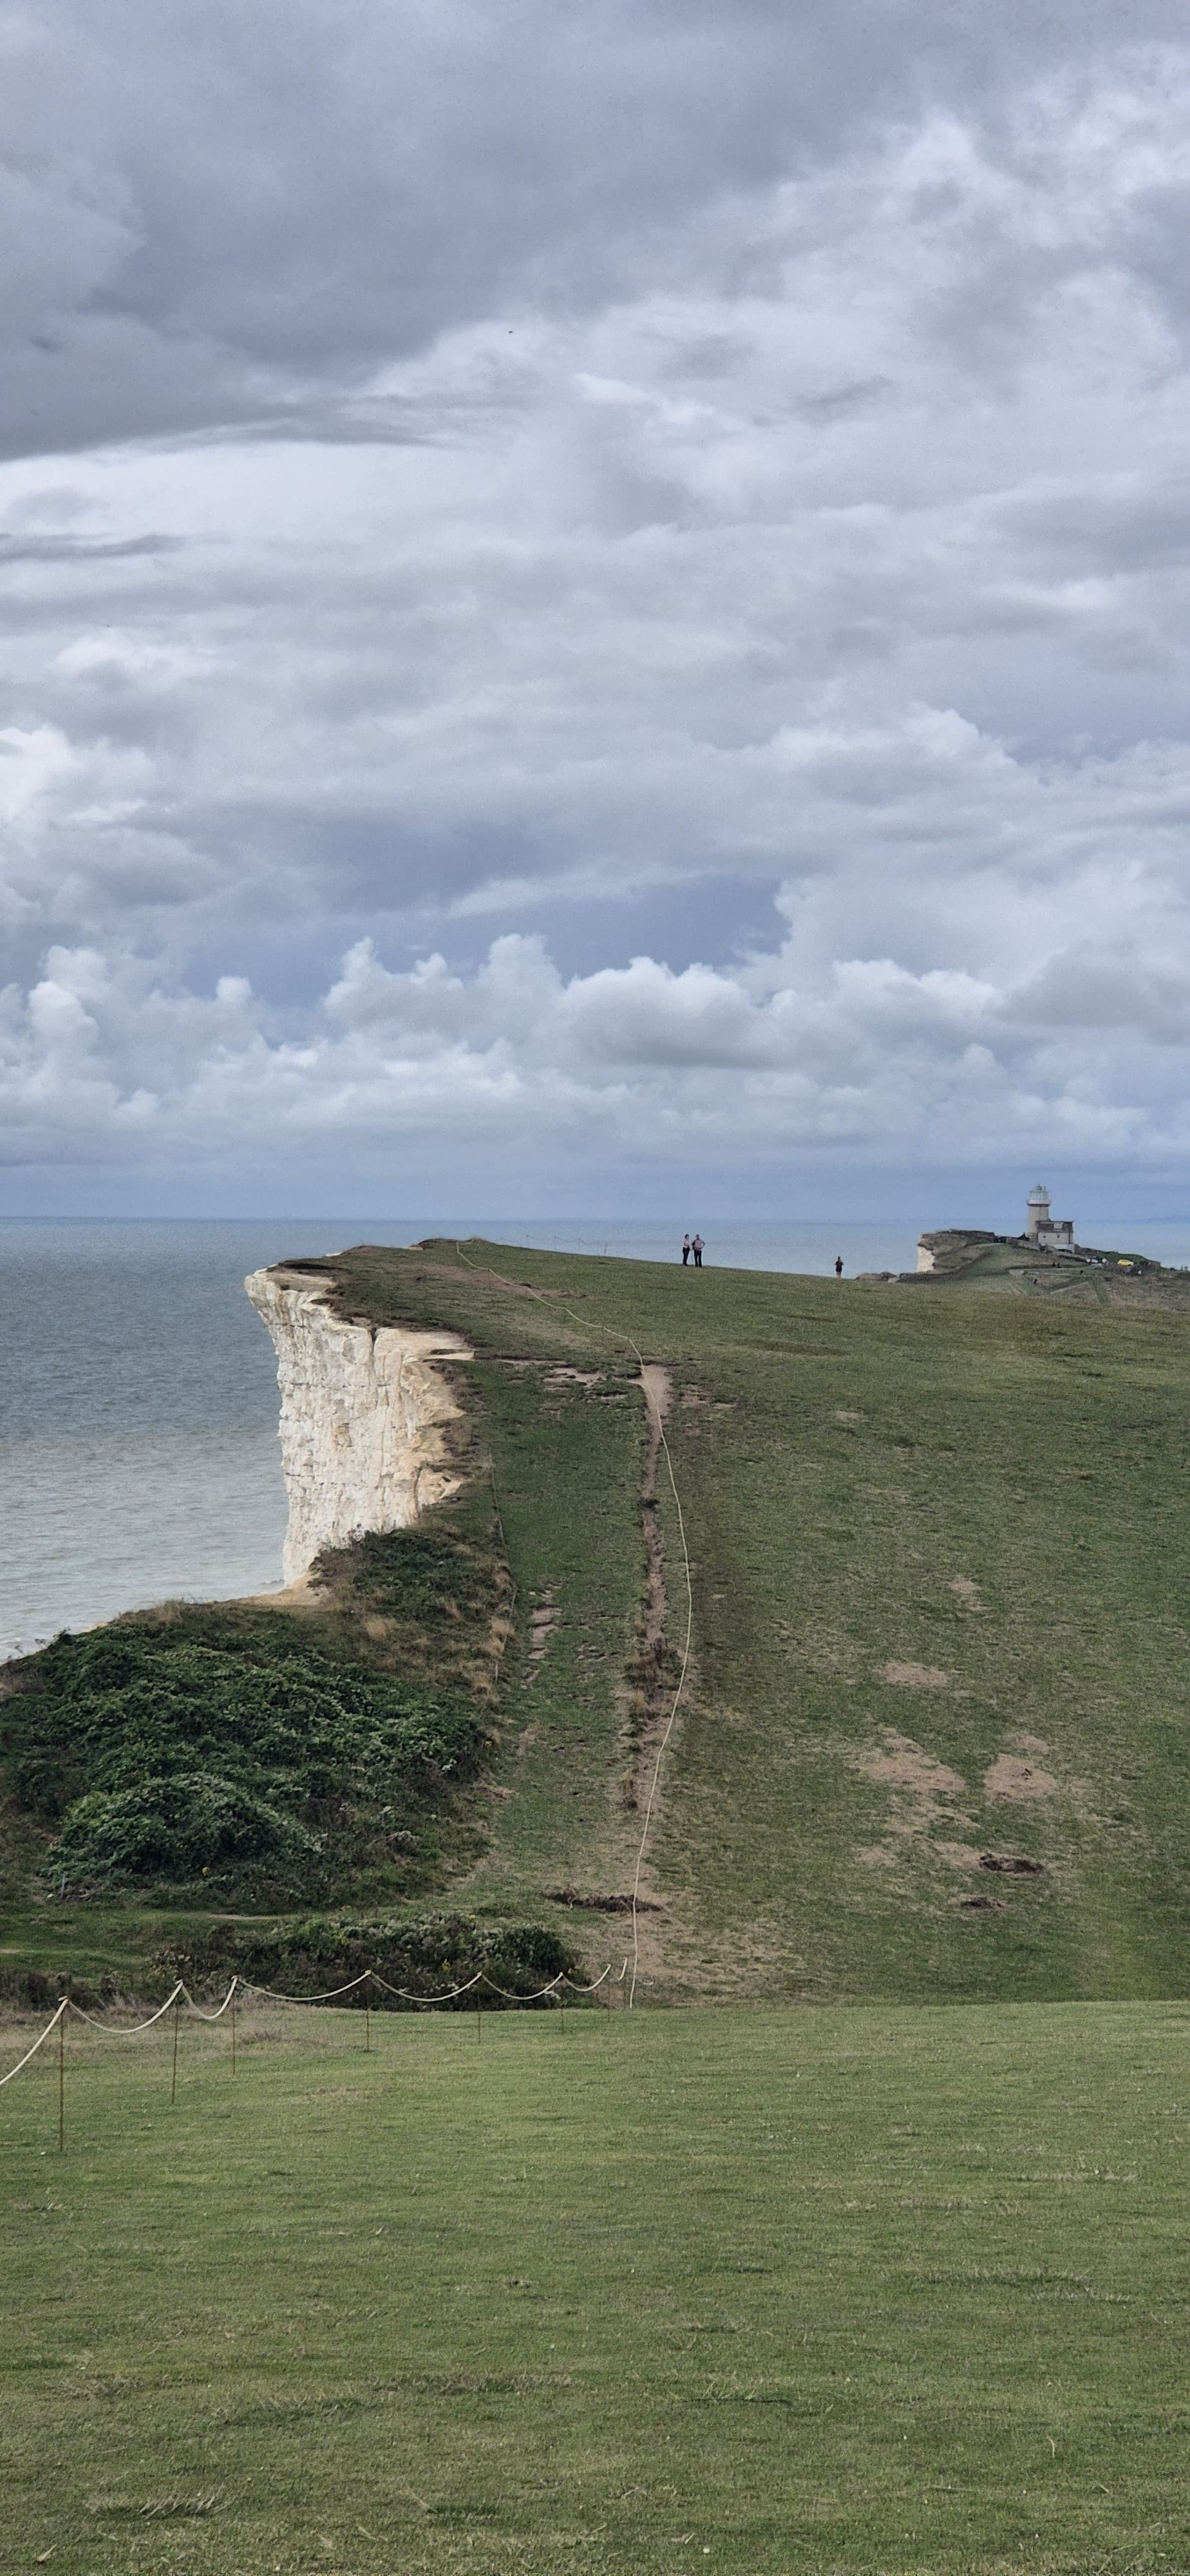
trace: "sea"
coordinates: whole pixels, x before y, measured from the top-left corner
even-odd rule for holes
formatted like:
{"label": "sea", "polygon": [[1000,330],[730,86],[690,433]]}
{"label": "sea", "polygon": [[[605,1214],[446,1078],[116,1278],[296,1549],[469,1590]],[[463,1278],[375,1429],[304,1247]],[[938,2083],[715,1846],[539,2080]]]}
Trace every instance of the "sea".
{"label": "sea", "polygon": [[[278,1400],[273,1345],[242,1290],[246,1272],[278,1260],[334,1251],[361,1241],[404,1245],[427,1235],[473,1235],[540,1248],[672,1261],[682,1228],[660,1223],[539,1223],[467,1218],[0,1223],[0,1661],[27,1652],[52,1637],[158,1601],[233,1598],[278,1588],[287,1509],[278,1450]],[[758,1223],[707,1226],[707,1264],[826,1275],[841,1254],[847,1271],[913,1268],[916,1227]],[[1129,1245],[1171,1262],[1190,1262],[1190,1226],[1131,1226]]]}

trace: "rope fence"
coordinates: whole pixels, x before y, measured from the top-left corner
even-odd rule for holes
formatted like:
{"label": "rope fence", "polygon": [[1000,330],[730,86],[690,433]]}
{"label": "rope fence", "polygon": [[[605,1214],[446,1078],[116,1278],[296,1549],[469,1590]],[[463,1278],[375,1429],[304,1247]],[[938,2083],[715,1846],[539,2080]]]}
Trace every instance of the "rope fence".
{"label": "rope fence", "polygon": [[429,1994],[391,1984],[372,1966],[339,1986],[313,1994],[293,1994],[271,1989],[236,1973],[221,2003],[212,2011],[200,2005],[180,1978],[162,2004],[134,2025],[105,2021],[88,2011],[69,1994],[64,1995],[46,2025],[14,2065],[0,2076],[0,2090],[13,2081],[28,2067],[56,2032],[58,2037],[58,2148],[64,2149],[64,2038],[68,2018],[73,2016],[103,2040],[138,2039],[173,2015],[170,2101],[176,2100],[179,2026],[182,2015],[211,2027],[230,2015],[232,2072],[237,2066],[237,2009],[242,2001],[318,2010],[363,1990],[366,2021],[365,2049],[371,2049],[370,2017],[373,1988],[416,2009],[437,2009],[470,1994],[475,1994],[477,2027],[482,2036],[479,1997],[481,1987],[511,2006],[532,2005],[553,1999],[565,2013],[566,1989],[577,1998],[599,1998],[606,2008],[616,1985],[623,1987],[630,1965],[628,1958],[615,1973],[610,1963],[589,1983],[578,1982],[563,1971],[537,1989],[521,1991],[504,1988],[483,1969],[462,1983]]}
{"label": "rope fence", "polygon": [[25,2054],[0,2080],[0,2086],[6,2085],[15,2079],[31,2061],[54,2031],[61,2025],[69,2008],[69,1999],[65,1997],[49,2023]]}

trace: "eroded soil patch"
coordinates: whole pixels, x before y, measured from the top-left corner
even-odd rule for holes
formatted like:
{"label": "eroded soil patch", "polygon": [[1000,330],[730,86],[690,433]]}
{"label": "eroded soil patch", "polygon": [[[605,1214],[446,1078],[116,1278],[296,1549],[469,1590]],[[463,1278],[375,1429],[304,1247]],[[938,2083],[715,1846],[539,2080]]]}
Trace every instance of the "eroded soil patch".
{"label": "eroded soil patch", "polygon": [[560,1625],[560,1616],[553,1591],[545,1591],[530,1613],[530,1637],[525,1669],[521,1684],[522,1688],[530,1688],[545,1657],[550,1637]]}
{"label": "eroded soil patch", "polygon": [[1018,1755],[1001,1754],[984,1774],[985,1797],[1003,1802],[1021,1804],[1045,1799],[1058,1794],[1059,1784],[1054,1776]]}
{"label": "eroded soil patch", "polygon": [[933,1807],[940,1801],[966,1796],[966,1783],[958,1773],[932,1756],[912,1740],[885,1729],[882,1750],[872,1750],[855,1757],[855,1766],[869,1778],[892,1789],[907,1789],[921,1805]]}
{"label": "eroded soil patch", "polygon": [[[847,1756],[852,1767],[890,1792],[890,1808],[883,1841],[857,1849],[859,1865],[869,1870],[893,1869],[906,1857],[935,1862],[953,1870],[1008,1879],[1035,1880],[1049,1876],[1046,1863],[1026,1855],[987,1849],[955,1833],[956,1826],[971,1835],[974,1821],[959,1806],[971,1793],[963,1777],[912,1740],[892,1730],[885,1730],[881,1746]],[[991,1767],[984,1778],[987,1793],[1018,1802],[1051,1795],[1059,1784],[1020,1755],[1005,1753]],[[975,1895],[951,1901],[972,1911],[1004,1910],[1000,1900]]]}

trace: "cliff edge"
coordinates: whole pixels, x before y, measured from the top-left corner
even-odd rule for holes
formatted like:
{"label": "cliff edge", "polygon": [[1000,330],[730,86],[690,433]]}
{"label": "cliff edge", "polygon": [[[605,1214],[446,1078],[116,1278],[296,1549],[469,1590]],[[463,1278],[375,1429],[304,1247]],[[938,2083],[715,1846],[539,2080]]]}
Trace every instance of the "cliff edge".
{"label": "cliff edge", "polygon": [[469,1360],[470,1346],[455,1333],[344,1321],[329,1303],[331,1285],[280,1265],[250,1274],[244,1288],[275,1343],[281,1399],[280,1440],[290,1511],[282,1563],[285,1583],[297,1581],[323,1549],[344,1546],[364,1534],[409,1526],[432,1504],[458,1491],[463,1477],[451,1459],[445,1426],[461,1417],[461,1407],[436,1359]]}

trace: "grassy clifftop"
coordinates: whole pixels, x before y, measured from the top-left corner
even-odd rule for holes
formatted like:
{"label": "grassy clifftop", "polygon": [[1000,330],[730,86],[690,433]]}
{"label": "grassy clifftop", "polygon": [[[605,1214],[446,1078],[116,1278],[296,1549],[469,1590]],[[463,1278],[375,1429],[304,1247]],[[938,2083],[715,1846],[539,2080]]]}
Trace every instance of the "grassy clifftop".
{"label": "grassy clifftop", "polygon": [[[1169,1268],[1141,1254],[1108,1249],[1057,1252],[1021,1237],[1006,1237],[975,1229],[946,1229],[920,1236],[918,1272],[901,1274],[898,1283],[930,1288],[956,1285],[1018,1296],[1045,1296],[1066,1303],[1123,1306],[1133,1312],[1157,1308],[1163,1312],[1190,1310],[1190,1273]],[[928,1255],[927,1268],[920,1268],[921,1253]]]}
{"label": "grassy clifftop", "polygon": [[[677,1519],[664,1471],[653,1496],[637,1354],[664,1367],[670,1391],[666,1430],[692,1565],[694,1654],[646,1854],[641,1963],[655,1997],[783,1996],[822,2000],[1182,1995],[1190,1984],[1190,1759],[1183,1525],[1189,1464],[1190,1331],[1177,1283],[1119,1280],[1109,1292],[969,1293],[979,1283],[892,1287],[552,1255],[467,1242],[397,1252],[361,1247],[325,1264],[344,1314],[457,1327],[476,1355],[460,1372],[490,1597],[449,1606],[420,1640],[380,1597],[406,1542],[387,1542],[367,1567],[337,1559],[320,1602],[289,1614],[311,1650],[333,1651],[441,1702],[444,1675],[483,1719],[483,1752],[388,1862],[376,1836],[358,1863],[371,1902],[430,1893],[483,1919],[550,1922],[594,1959],[619,1958],[649,1776],[672,1691],[685,1608]],[[498,1610],[505,1627],[497,1667],[474,1660]],[[41,1900],[39,1939],[82,1926]],[[3,1937],[11,1949],[23,1919],[16,1887]],[[452,1506],[423,1525],[450,1538]]]}
{"label": "grassy clifftop", "polygon": [[[639,1605],[641,1409],[627,1337],[671,1372],[668,1435],[694,1570],[694,1664],[648,1859],[648,1967],[660,1991],[837,1997],[1078,1996],[1185,1992],[1190,1792],[1183,1524],[1189,1463],[1190,1341],[1180,1282],[1115,1284],[1110,1300],[902,1289],[439,1244],[404,1254],[358,1250],[334,1266],[350,1311],[454,1323],[474,1340],[476,1384],[522,1616],[477,1894],[501,1903],[552,1886],[612,1900],[624,1890],[639,1831],[640,1761],[621,1657]],[[677,1535],[663,1480],[658,1504],[675,1641]]]}

